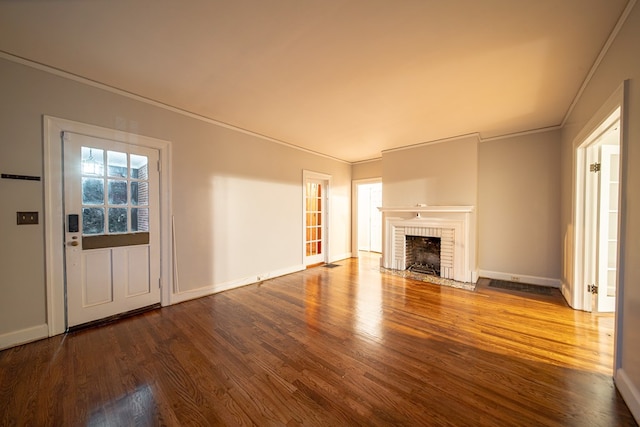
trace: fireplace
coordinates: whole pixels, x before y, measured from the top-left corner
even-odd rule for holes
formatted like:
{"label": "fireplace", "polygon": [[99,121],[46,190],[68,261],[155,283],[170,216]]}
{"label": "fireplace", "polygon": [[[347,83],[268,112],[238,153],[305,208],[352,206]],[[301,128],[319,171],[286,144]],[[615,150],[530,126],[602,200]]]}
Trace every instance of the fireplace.
{"label": "fireplace", "polygon": [[[473,206],[418,206],[389,208],[385,207],[379,208],[385,215],[385,243],[383,248],[382,267],[393,270],[404,271],[408,269],[417,272],[422,268],[428,270],[427,274],[466,283],[475,283],[477,276],[475,269],[475,218]],[[431,248],[435,247],[435,239],[439,240],[439,254],[434,250],[427,256],[424,247],[418,254],[419,260],[415,259],[416,255],[413,246],[416,242],[433,242],[425,245]],[[428,264],[437,264],[435,255],[439,255],[439,270]]]}
{"label": "fireplace", "polygon": [[441,263],[440,259],[441,245],[441,238],[437,237],[409,236],[405,236],[405,258],[406,270],[426,274],[437,276],[441,276]]}

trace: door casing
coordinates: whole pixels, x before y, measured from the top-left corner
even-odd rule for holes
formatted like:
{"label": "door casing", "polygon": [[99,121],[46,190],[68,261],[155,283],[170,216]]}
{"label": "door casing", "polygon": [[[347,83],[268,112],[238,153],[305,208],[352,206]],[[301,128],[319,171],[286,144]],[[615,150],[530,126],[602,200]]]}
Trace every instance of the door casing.
{"label": "door casing", "polygon": [[[626,79],[601,107],[573,141],[573,189],[572,200],[573,239],[572,252],[573,262],[568,272],[569,288],[563,286],[563,294],[573,309],[591,310],[591,295],[586,293],[585,273],[585,258],[583,248],[586,243],[584,230],[585,226],[584,210],[585,200],[585,183],[583,178],[586,172],[587,163],[586,159],[589,136],[610,126],[614,112],[619,108],[620,132],[620,194],[624,194],[625,189],[628,164],[626,160],[627,140],[626,128],[627,124],[625,101],[629,83]],[[621,237],[625,235],[626,213],[624,198],[620,198],[619,206],[618,250],[617,257],[617,292],[615,308],[614,359],[614,374],[621,365],[620,355],[621,329],[619,320],[623,315],[624,276],[622,272],[624,271],[625,245]]]}
{"label": "door casing", "polygon": [[617,121],[620,119],[620,107],[618,106],[596,127],[583,139],[576,151],[577,162],[576,166],[575,215],[575,226],[574,298],[574,302],[580,303],[573,307],[591,312],[594,308],[592,295],[587,289],[587,285],[593,284],[597,280],[595,267],[598,239],[597,231],[598,209],[598,185],[599,177],[589,171],[589,165],[599,160],[599,145],[598,138]]}
{"label": "door casing", "polygon": [[164,306],[171,304],[173,277],[171,222],[171,142],[121,131],[43,115],[44,142],[44,216],[45,240],[45,277],[48,335],[53,336],[64,332],[67,328],[65,317],[64,258],[63,252],[64,242],[63,226],[64,222],[63,199],[62,149],[61,133],[66,131],[157,149],[160,156],[160,235],[161,303]]}

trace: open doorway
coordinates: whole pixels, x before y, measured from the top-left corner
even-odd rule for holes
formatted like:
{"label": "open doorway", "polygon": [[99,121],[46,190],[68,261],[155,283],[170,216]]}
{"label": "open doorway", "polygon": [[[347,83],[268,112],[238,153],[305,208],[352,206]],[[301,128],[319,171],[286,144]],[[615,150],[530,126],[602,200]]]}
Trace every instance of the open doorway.
{"label": "open doorway", "polygon": [[620,123],[621,109],[618,105],[577,147],[576,204],[576,285],[586,284],[584,288],[577,291],[582,293],[582,308],[587,311],[600,312],[614,312],[618,287],[618,249],[620,189],[621,139],[621,128]]}
{"label": "open doorway", "polygon": [[382,183],[380,179],[356,181],[354,181],[354,192],[355,204],[354,215],[356,220],[355,229],[356,231],[355,242],[358,252],[362,251],[382,253],[382,214],[378,208],[382,206]]}

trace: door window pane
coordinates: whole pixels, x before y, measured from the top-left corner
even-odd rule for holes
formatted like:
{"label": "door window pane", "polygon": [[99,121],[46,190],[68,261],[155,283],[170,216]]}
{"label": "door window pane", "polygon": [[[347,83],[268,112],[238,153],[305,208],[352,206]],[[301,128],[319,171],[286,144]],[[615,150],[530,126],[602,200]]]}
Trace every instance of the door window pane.
{"label": "door window pane", "polygon": [[81,147],[81,152],[82,174],[85,175],[97,175],[102,176],[104,172],[104,151],[100,149],[88,147]]}
{"label": "door window pane", "polygon": [[131,232],[149,232],[149,208],[131,208]]}
{"label": "door window pane", "polygon": [[100,205],[104,204],[104,180],[100,178],[92,178],[82,177],[82,203],[88,205]]}
{"label": "door window pane", "polygon": [[104,208],[82,208],[82,233],[85,235],[100,234],[104,233]]}
{"label": "door window pane", "polygon": [[131,163],[130,177],[136,179],[148,180],[148,159],[146,156],[142,156],[133,154],[130,155]]}
{"label": "door window pane", "polygon": [[149,186],[148,182],[144,181],[131,181],[131,205],[147,206],[149,202]]}
{"label": "door window pane", "polygon": [[127,178],[127,154],[120,152],[108,151],[107,156],[108,176],[112,177],[116,177]]}
{"label": "door window pane", "polygon": [[128,201],[127,194],[127,182],[123,180],[108,180],[108,203],[114,205],[126,205]]}
{"label": "door window pane", "polygon": [[127,208],[109,208],[108,212],[109,233],[122,233],[127,232]]}

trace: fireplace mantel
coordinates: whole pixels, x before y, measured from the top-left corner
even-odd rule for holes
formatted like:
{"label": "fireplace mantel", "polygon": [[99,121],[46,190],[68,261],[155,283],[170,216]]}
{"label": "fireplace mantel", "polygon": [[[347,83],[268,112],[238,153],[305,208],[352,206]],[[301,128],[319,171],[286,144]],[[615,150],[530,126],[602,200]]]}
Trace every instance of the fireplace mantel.
{"label": "fireplace mantel", "polygon": [[403,212],[426,213],[470,213],[474,211],[474,206],[438,206],[418,205],[413,206],[387,207],[383,207],[385,206],[377,208],[382,212],[387,212],[391,213],[396,212],[398,213]]}

